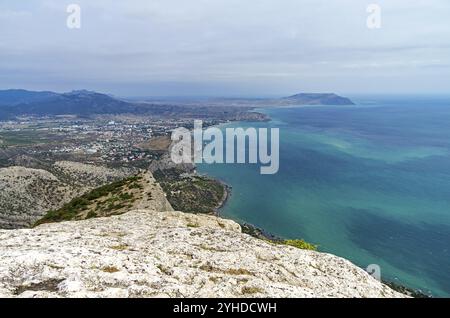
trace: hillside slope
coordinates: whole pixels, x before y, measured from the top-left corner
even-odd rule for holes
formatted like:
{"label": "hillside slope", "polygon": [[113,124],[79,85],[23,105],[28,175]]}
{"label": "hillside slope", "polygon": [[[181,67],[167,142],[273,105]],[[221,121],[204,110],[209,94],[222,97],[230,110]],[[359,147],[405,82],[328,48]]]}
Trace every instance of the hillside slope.
{"label": "hillside slope", "polygon": [[91,190],[63,205],[61,208],[48,211],[45,215],[33,225],[36,226],[41,224],[73,220],[80,220],[99,217],[104,217],[123,214],[130,210],[143,209],[151,209],[155,211],[173,211],[172,207],[166,198],[166,195],[151,173],[147,171],[119,180]]}
{"label": "hillside slope", "polygon": [[0,105],[15,105],[23,103],[27,103],[36,102],[52,98],[58,95],[57,93],[46,91],[37,92],[20,89],[10,89],[8,90],[0,90]]}
{"label": "hillside slope", "polygon": [[237,223],[212,216],[188,214],[177,212],[157,212],[149,210],[135,210],[119,216],[41,225],[32,229],[10,231],[0,230],[0,296],[5,297],[267,297],[403,297],[374,279],[361,269],[341,258],[332,255],[272,244],[241,233],[240,227]]}
{"label": "hillside slope", "polygon": [[127,170],[115,169],[72,162],[61,161],[63,162],[57,162],[46,168],[47,170],[22,167],[16,166],[4,168],[0,168],[0,228],[8,229],[28,227],[41,217],[49,210],[61,207],[65,203],[89,190],[97,187],[125,177],[131,173]]}

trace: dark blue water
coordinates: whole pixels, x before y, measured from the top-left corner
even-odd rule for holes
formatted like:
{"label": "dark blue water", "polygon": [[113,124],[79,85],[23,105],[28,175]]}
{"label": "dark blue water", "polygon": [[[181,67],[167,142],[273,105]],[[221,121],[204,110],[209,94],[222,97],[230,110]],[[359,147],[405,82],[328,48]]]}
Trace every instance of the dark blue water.
{"label": "dark blue water", "polygon": [[373,264],[381,265],[383,279],[392,280],[437,296],[450,296],[450,97],[359,97],[357,107],[309,107],[271,108],[263,110],[274,120],[269,123],[234,123],[228,126],[253,127],[280,127],[280,172],[271,176],[261,176],[257,165],[200,165],[199,170],[224,180],[233,186],[233,194],[223,211],[224,216],[254,224],[282,237],[291,238],[303,238],[320,246],[320,250],[340,255],[363,267]]}

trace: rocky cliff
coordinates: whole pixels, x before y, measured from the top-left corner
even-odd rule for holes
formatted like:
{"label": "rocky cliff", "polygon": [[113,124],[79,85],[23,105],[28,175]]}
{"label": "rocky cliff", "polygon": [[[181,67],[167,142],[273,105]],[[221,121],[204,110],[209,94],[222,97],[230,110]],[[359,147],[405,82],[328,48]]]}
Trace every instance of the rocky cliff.
{"label": "rocky cliff", "polygon": [[274,244],[243,234],[237,223],[212,216],[188,214],[177,212],[158,212],[150,210],[135,210],[122,215],[69,222],[45,224],[32,229],[0,231],[0,296],[7,297],[319,297],[403,297],[374,279],[361,269],[341,258],[331,255]]}
{"label": "rocky cliff", "polygon": [[[244,234],[237,223],[209,215],[174,212],[163,191],[149,171],[135,176],[98,188],[67,205],[61,211],[69,215],[61,214],[66,222],[43,224],[31,229],[9,230],[0,230],[0,297],[404,297],[370,276],[360,268],[341,258],[331,255],[284,245],[279,245]],[[19,176],[35,173],[48,184],[58,185],[58,179],[47,171],[23,170],[17,167],[2,171],[13,172],[18,181],[30,186],[27,178]],[[66,171],[76,168],[72,163],[57,164]],[[106,203],[120,205],[119,209],[109,209]],[[44,223],[60,219],[47,217]],[[116,197],[124,200],[115,204]]]}
{"label": "rocky cliff", "polygon": [[58,208],[72,199],[92,189],[110,182],[124,178],[131,173],[125,169],[112,169],[104,167],[85,164],[74,162],[68,162],[64,161],[55,163],[44,170],[17,166],[4,168],[0,168],[0,228],[10,229],[28,227],[41,217],[49,210]]}

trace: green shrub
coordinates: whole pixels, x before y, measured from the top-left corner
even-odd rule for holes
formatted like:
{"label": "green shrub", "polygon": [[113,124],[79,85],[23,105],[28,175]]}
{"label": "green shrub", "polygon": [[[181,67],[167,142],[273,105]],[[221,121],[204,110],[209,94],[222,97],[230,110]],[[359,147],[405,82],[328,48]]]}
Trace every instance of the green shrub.
{"label": "green shrub", "polygon": [[[85,210],[97,199],[107,196],[111,193],[119,193],[125,185],[129,185],[130,183],[134,183],[141,188],[141,186],[135,183],[143,178],[139,176],[134,176],[122,180],[113,182],[95,189],[79,197],[75,198],[58,210],[54,210],[48,211],[44,217],[36,222],[33,226],[35,226],[46,223],[66,221],[75,219],[79,213]],[[111,197],[106,201],[110,204],[105,208],[108,210],[115,210],[123,208],[126,205],[120,204],[115,205],[115,202],[120,200],[124,201],[133,199],[133,195],[128,193],[123,193],[119,195]],[[87,219],[98,216],[95,212],[91,211],[87,215]],[[98,205],[103,205],[103,202],[99,202]]]}
{"label": "green shrub", "polygon": [[86,217],[86,219],[94,218],[98,216],[97,215],[94,211],[89,211]]}
{"label": "green shrub", "polygon": [[129,193],[123,193],[119,195],[120,199],[123,200],[129,200],[133,198],[133,195]]}
{"label": "green shrub", "polygon": [[130,186],[129,184],[129,188],[132,189],[138,189],[142,190],[143,189],[142,185],[139,184],[135,182],[133,182]]}
{"label": "green shrub", "polygon": [[318,247],[318,246],[307,242],[302,239],[301,240],[295,239],[297,240],[287,240],[281,241],[281,244],[292,246],[300,249],[317,251]]}

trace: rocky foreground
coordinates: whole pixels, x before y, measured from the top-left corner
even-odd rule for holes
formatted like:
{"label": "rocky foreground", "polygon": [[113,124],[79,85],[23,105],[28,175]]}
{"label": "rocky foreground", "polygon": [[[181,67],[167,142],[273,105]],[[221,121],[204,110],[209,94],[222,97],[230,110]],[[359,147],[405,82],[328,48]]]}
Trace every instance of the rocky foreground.
{"label": "rocky foreground", "polygon": [[331,255],[274,244],[257,239],[242,233],[239,225],[232,221],[204,215],[187,214],[178,212],[157,212],[149,210],[135,210],[119,216],[41,225],[33,229],[0,231],[0,296],[5,297],[404,297],[371,277],[364,271],[344,259]]}

